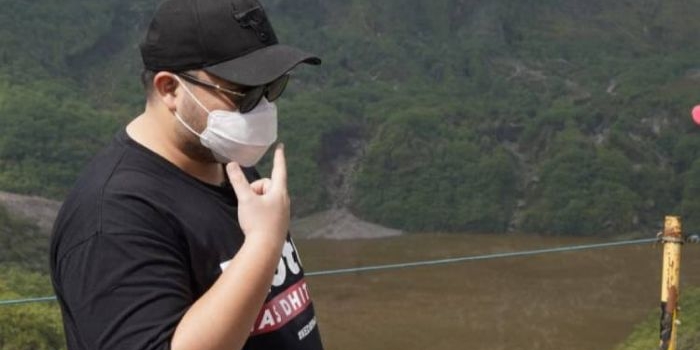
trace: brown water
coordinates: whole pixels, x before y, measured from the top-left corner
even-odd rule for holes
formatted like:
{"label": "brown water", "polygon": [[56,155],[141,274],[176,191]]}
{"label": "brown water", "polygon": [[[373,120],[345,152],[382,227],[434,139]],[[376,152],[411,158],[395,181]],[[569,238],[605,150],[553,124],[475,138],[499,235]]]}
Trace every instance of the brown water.
{"label": "brown water", "polygon": [[[634,326],[658,308],[660,293],[661,247],[649,244],[576,252],[559,253],[387,271],[366,272],[334,276],[317,276],[308,278],[326,348],[330,350],[360,349],[371,350],[447,349],[570,350],[612,349],[629,335]],[[312,271],[473,255],[605,242],[601,240],[523,236],[455,235],[410,235],[376,240],[296,240],[306,271]],[[683,250],[681,273],[681,304],[683,288],[700,285],[700,275],[692,269],[700,263],[700,245],[686,245]]]}

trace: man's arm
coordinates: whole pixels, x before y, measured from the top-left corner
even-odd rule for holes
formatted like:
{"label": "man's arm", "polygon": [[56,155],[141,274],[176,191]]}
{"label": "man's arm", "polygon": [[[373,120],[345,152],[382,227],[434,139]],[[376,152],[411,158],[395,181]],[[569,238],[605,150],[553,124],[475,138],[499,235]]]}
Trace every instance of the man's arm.
{"label": "man's arm", "polygon": [[260,179],[249,185],[238,164],[232,163],[227,166],[227,171],[238,200],[238,214],[240,226],[246,237],[244,243],[229,265],[209,290],[191,306],[177,326],[171,342],[171,350],[223,350],[240,349],[244,344],[269,290],[274,273],[279,261],[289,225],[290,203],[287,188],[287,175],[283,147],[279,144],[275,152],[271,179]]}

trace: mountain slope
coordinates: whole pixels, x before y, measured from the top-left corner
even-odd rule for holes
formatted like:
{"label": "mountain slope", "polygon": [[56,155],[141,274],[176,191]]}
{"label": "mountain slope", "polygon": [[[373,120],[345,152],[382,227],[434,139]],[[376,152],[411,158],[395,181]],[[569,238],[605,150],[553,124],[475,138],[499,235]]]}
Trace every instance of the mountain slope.
{"label": "mountain slope", "polygon": [[[280,137],[287,145],[296,216],[337,207],[348,207],[360,217],[403,230],[492,232],[519,231],[557,234],[606,235],[654,231],[667,213],[683,213],[688,230],[700,227],[700,161],[700,138],[687,117],[700,85],[700,48],[696,38],[700,1],[626,1],[402,0],[370,1],[264,0],[281,40],[314,51],[324,58],[323,66],[297,69],[293,83],[280,102]],[[43,0],[24,6],[8,0],[0,0],[5,11],[0,22],[0,43],[6,49],[0,57],[0,123],[7,126],[0,135],[0,189],[61,199],[84,163],[121,126],[142,109],[143,97],[137,82],[140,66],[137,45],[157,1],[144,0],[106,1],[68,0],[60,6]]]}

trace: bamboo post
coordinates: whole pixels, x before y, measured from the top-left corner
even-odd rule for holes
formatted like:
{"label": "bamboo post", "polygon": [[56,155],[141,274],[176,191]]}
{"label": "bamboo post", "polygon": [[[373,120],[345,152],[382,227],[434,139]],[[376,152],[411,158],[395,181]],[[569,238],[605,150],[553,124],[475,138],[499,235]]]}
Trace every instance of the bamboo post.
{"label": "bamboo post", "polygon": [[665,221],[664,230],[660,240],[663,242],[663,257],[661,297],[660,340],[659,350],[676,350],[676,346],[678,318],[679,287],[681,256],[681,248],[683,241],[680,218],[675,216],[666,216]]}

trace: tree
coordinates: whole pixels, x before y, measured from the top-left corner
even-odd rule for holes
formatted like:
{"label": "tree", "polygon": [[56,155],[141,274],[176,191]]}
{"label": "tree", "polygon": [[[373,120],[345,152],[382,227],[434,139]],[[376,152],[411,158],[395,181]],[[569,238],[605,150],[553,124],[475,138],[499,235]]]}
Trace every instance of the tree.
{"label": "tree", "polygon": [[[0,350],[58,350],[65,349],[65,344],[59,308],[55,303],[32,303],[30,304],[8,305],[0,305]],[[26,271],[7,264],[0,264],[0,300],[10,300],[31,297],[52,295],[51,285],[47,276],[40,274]]]}

